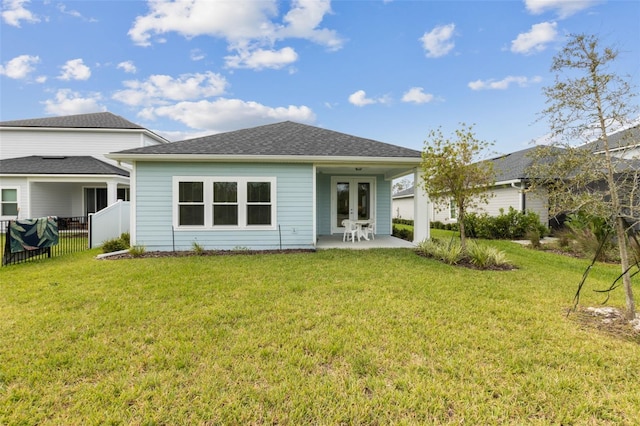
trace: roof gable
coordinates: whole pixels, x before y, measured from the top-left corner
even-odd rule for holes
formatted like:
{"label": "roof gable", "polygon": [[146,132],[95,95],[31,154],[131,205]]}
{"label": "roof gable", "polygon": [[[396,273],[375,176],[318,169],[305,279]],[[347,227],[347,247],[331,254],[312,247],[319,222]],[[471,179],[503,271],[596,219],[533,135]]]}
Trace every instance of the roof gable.
{"label": "roof gable", "polygon": [[261,126],[165,144],[121,151],[117,154],[161,155],[177,155],[250,156],[310,156],[333,157],[377,157],[420,158],[422,152],[398,146],[299,123],[288,121]]}
{"label": "roof gable", "polygon": [[0,174],[18,174],[41,175],[57,174],[72,175],[110,175],[129,176],[129,172],[125,170],[102,161],[90,156],[28,156],[23,157],[0,160]]}
{"label": "roof gable", "polygon": [[61,116],[29,119],[6,121],[0,122],[0,127],[22,127],[45,128],[65,128],[122,129],[133,129],[146,130],[145,128],[129,121],[119,116],[109,112],[96,113]]}

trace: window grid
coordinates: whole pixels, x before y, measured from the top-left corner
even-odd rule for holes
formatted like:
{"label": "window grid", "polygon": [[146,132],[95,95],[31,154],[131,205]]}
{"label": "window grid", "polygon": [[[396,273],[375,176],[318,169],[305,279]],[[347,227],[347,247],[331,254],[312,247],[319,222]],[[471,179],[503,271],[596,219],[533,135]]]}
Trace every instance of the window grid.
{"label": "window grid", "polygon": [[[276,177],[254,177],[250,178],[242,177],[174,177],[174,222],[178,228],[196,227],[210,229],[274,229],[276,221],[275,213]],[[186,222],[182,220],[184,206],[199,206],[201,213],[198,222]],[[203,189],[202,197],[198,197],[196,201],[191,201],[195,197],[185,198],[184,184],[190,184],[198,183]]]}

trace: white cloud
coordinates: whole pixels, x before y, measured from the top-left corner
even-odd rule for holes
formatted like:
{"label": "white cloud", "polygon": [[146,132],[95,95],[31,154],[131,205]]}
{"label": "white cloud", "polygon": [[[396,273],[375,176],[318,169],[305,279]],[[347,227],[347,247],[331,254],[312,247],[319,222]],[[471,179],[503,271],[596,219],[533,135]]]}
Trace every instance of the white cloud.
{"label": "white cloud", "polygon": [[256,102],[250,102],[237,99],[229,99],[221,98],[214,101],[203,100],[196,102],[180,102],[174,105],[144,109],[139,115],[147,119],[152,119],[158,117],[163,117],[178,121],[194,129],[206,129],[216,132],[228,131],[240,128],[249,127],[280,121],[288,120],[311,123],[315,120],[315,114],[308,106],[269,107]]}
{"label": "white cloud", "polygon": [[40,19],[24,7],[31,1],[27,0],[3,0],[3,6],[2,17],[5,23],[12,26],[19,27],[22,20],[30,23],[35,23],[40,22]]}
{"label": "white cloud", "polygon": [[498,81],[494,80],[478,80],[468,83],[468,87],[474,90],[506,90],[511,84],[516,84],[521,87],[526,87],[532,84],[541,82],[542,78],[539,76],[535,76],[531,78],[520,76],[508,76],[503,79]]}
{"label": "white cloud", "polygon": [[82,20],[88,22],[98,22],[97,19],[93,18],[87,18],[82,15],[79,11],[75,10],[71,10],[67,9],[66,5],[61,3],[60,2],[57,6],[57,7],[60,12]]}
{"label": "white cloud", "polygon": [[59,115],[68,115],[107,111],[106,107],[100,105],[101,97],[100,93],[93,93],[86,97],[82,97],[78,92],[74,92],[69,89],[61,89],[56,92],[55,98],[43,102],[45,109],[48,114]]}
{"label": "white cloud", "polygon": [[272,48],[276,42],[290,38],[302,38],[324,46],[331,50],[336,50],[342,47],[344,42],[335,31],[319,27],[324,16],[331,12],[329,0],[292,0],[291,8],[283,18],[283,23],[277,22],[279,1],[273,0],[238,0],[232,1],[185,0],[178,2],[167,2],[149,1],[149,14],[142,16],[138,16],[128,33],[134,43],[144,46],[150,46],[152,41],[159,42],[158,37],[165,33],[175,32],[187,38],[205,35],[225,39],[229,45],[229,50],[238,54],[229,57],[228,61],[248,67],[254,62],[258,68],[274,68],[265,66],[265,60],[244,61],[244,58],[260,58],[266,52],[280,52],[277,61],[266,60],[272,64],[297,59],[297,53],[293,59],[291,47],[278,50]]}
{"label": "white cloud", "polygon": [[237,55],[229,56],[225,57],[227,67],[232,68],[247,68],[259,70],[264,68],[279,69],[284,67],[297,61],[298,56],[294,49],[286,47],[277,51],[271,50],[258,49],[251,51],[239,50]]}
{"label": "white cloud", "polygon": [[317,28],[321,23],[325,15],[331,13],[331,4],[330,0],[294,0],[290,11],[284,16],[283,20],[287,25],[278,29],[276,33],[276,38],[281,39],[292,37],[306,39],[325,46],[331,50],[337,50],[341,48],[344,42],[334,30],[322,29]]}
{"label": "white cloud", "polygon": [[452,39],[454,35],[455,28],[455,24],[452,23],[447,25],[438,26],[429,32],[426,32],[420,39],[426,52],[426,56],[434,58],[441,57],[449,53],[453,49],[455,45]]}
{"label": "white cloud", "polygon": [[560,19],[563,19],[599,3],[599,0],[525,0],[525,7],[531,14],[538,15],[548,11],[555,11]]}
{"label": "white cloud", "polygon": [[127,73],[131,73],[135,74],[137,71],[137,69],[133,62],[133,61],[128,60],[130,61],[126,61],[120,62],[117,66],[117,68],[122,70]]}
{"label": "white cloud", "polygon": [[40,58],[38,56],[20,55],[8,61],[4,66],[0,65],[0,75],[5,75],[10,78],[15,79],[25,79],[34,69],[34,65],[40,62]]}
{"label": "white cloud", "polygon": [[529,32],[525,33],[519,34],[516,39],[511,42],[511,51],[515,53],[529,54],[535,52],[543,51],[548,43],[553,42],[557,37],[557,22],[543,22],[532,26]]}
{"label": "white cloud", "polygon": [[426,103],[430,102],[434,100],[434,95],[430,94],[424,92],[422,87],[412,87],[403,95],[402,100],[404,102],[411,102],[419,104]]}
{"label": "white cloud", "polygon": [[206,56],[204,52],[200,49],[196,48],[197,49],[192,49],[190,53],[190,59],[194,61],[199,61],[205,58]]}
{"label": "white cloud", "polygon": [[373,99],[369,98],[366,97],[366,92],[363,90],[359,90],[350,95],[348,99],[351,104],[358,106],[363,106],[376,103],[377,102]]}
{"label": "white cloud", "polygon": [[224,93],[227,87],[228,83],[224,77],[211,71],[205,73],[183,74],[176,78],[165,75],[152,75],[146,81],[132,80],[123,83],[127,89],[116,92],[112,98],[131,106],[164,104],[170,101],[183,101],[218,96]]}
{"label": "white cloud", "polygon": [[84,64],[82,59],[74,59],[66,62],[62,67],[62,73],[58,78],[62,80],[88,80],[91,75],[91,71],[89,67]]}

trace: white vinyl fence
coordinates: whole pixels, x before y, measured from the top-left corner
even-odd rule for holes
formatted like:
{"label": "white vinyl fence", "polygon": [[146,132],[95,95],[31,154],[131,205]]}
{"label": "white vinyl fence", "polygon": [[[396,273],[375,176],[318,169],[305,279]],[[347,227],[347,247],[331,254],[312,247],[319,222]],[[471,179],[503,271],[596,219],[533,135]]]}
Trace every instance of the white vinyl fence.
{"label": "white vinyl fence", "polygon": [[130,228],[130,203],[119,199],[117,202],[95,213],[89,215],[89,230],[90,236],[89,240],[90,248],[98,247],[108,240],[120,237],[122,233],[129,232]]}

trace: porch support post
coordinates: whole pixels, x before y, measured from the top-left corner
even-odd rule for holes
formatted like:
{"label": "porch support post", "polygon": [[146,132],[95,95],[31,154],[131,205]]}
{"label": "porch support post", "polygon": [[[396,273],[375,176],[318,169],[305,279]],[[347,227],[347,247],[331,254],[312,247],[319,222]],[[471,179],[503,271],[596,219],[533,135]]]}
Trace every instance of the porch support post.
{"label": "porch support post", "polygon": [[108,181],[107,184],[107,206],[109,206],[117,202],[117,182]]}
{"label": "porch support post", "polygon": [[421,177],[419,167],[414,170],[414,238],[413,242],[416,244],[430,238],[430,223],[429,212],[431,207],[429,198],[420,184]]}

